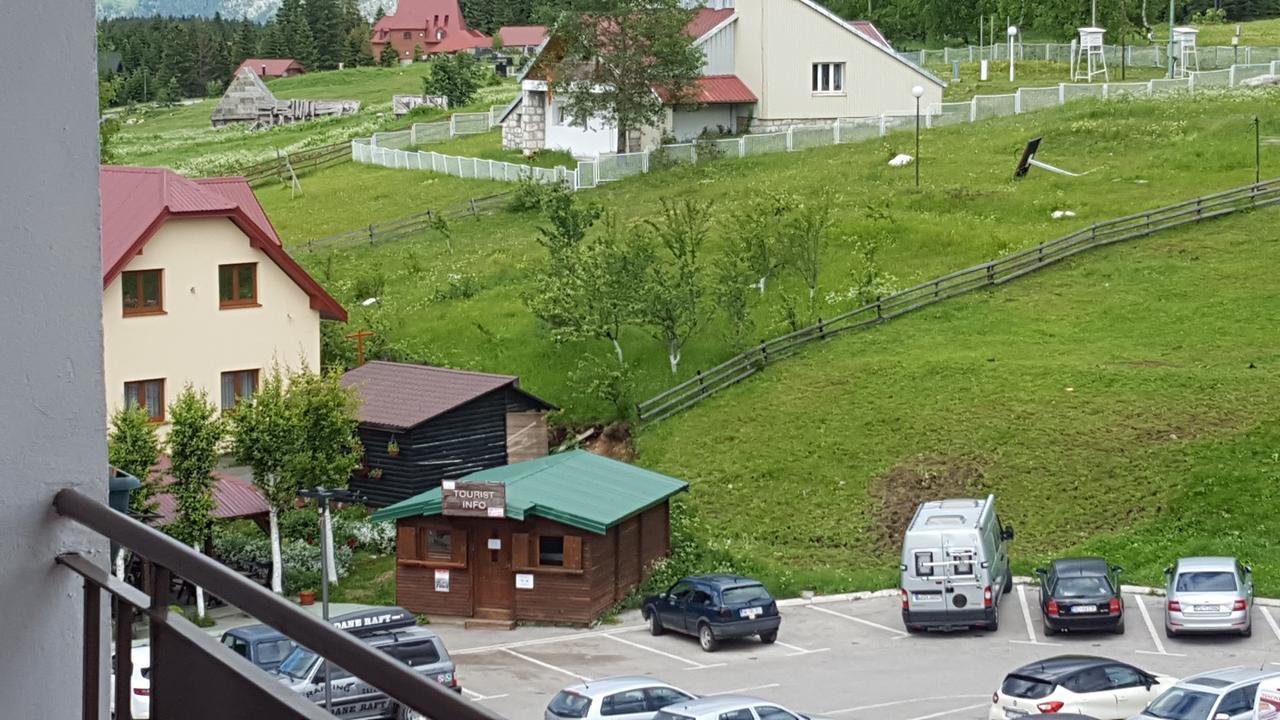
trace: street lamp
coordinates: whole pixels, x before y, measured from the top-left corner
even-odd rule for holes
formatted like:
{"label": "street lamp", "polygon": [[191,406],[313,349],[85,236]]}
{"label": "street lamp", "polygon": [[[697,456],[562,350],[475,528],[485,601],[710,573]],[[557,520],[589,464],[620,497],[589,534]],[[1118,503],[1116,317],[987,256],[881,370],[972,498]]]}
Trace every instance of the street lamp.
{"label": "street lamp", "polygon": [[1009,80],[1012,84],[1015,80],[1015,59],[1014,55],[1015,47],[1015,40],[1019,30],[1016,26],[1010,25],[1007,30],[1009,49],[1009,58],[1010,62],[1009,75]]}
{"label": "street lamp", "polygon": [[915,128],[916,132],[915,143],[915,184],[918,189],[920,183],[920,100],[924,93],[924,88],[919,85],[914,85],[911,90],[912,94],[915,99]]}
{"label": "street lamp", "polygon": [[[321,567],[322,615],[325,621],[329,621],[328,562],[329,551],[332,546],[332,538],[329,533],[329,502],[355,502],[361,499],[357,493],[344,489],[318,487],[299,491],[299,497],[317,500],[321,513]],[[324,701],[326,712],[332,714],[331,695],[331,662],[325,657]]]}

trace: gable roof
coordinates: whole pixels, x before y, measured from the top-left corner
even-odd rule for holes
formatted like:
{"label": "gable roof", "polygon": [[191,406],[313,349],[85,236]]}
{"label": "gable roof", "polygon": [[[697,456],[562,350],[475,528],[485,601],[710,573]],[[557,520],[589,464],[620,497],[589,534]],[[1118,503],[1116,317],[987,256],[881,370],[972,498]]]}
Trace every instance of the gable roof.
{"label": "gable roof", "polygon": [[540,25],[516,25],[501,27],[497,34],[501,39],[504,46],[512,47],[540,45],[545,39],[547,35],[547,27]]}
{"label": "gable roof", "polygon": [[[218,519],[232,519],[253,517],[268,514],[269,507],[264,497],[250,479],[241,478],[227,471],[214,471],[213,500],[212,516]],[[157,525],[165,525],[177,518],[176,501],[171,494],[162,490],[155,495],[156,511],[159,516]],[[155,471],[162,489],[173,481],[168,472],[171,466],[170,456],[163,454],[159,457]]]}
{"label": "gable roof", "polygon": [[345,387],[352,388],[360,398],[359,417],[361,423],[397,430],[408,430],[493,391],[507,387],[531,400],[535,406],[550,410],[554,406],[520,389],[517,377],[412,364],[381,361],[371,361],[344,374],[339,382]]}
{"label": "gable roof", "polygon": [[[463,484],[475,482],[501,483],[506,486],[506,517],[520,521],[532,516],[539,516],[597,534],[605,534],[609,528],[670,498],[688,487],[686,482],[655,472],[581,450],[575,450],[469,474],[456,482]],[[441,489],[436,488],[375,512],[371,518],[378,521],[441,513]]]}
{"label": "gable roof", "polygon": [[[877,29],[878,40],[860,30],[853,24],[844,20],[827,8],[814,0],[796,0],[812,9],[849,32],[867,42],[896,61],[940,87],[946,87],[946,83],[927,70],[908,61],[893,50]],[[864,21],[854,21],[869,25],[871,23]]]}
{"label": "gable roof", "polygon": [[[458,0],[399,0],[395,12],[385,16],[373,26],[371,41],[377,43],[389,42],[393,33],[404,32],[418,32],[423,36],[410,38],[422,46],[425,52],[450,52],[487,46],[492,42],[488,35],[468,27],[461,9]],[[443,30],[443,37],[437,37],[437,31]]]}
{"label": "gable roof", "polygon": [[871,21],[859,20],[854,20],[849,23],[862,34],[878,44],[891,51],[893,50],[892,46],[883,34]]}
{"label": "gable roof", "polygon": [[250,58],[244,60],[236,69],[233,78],[242,69],[246,68],[261,76],[274,77],[282,76],[292,68],[305,73],[305,68],[293,58]]}
{"label": "gable roof", "polygon": [[705,8],[699,8],[692,20],[685,27],[685,33],[696,40],[700,39],[729,19],[734,16],[735,12],[733,8],[713,9]]}
{"label": "gable roof", "polygon": [[347,315],[341,305],[286,252],[267,216],[243,177],[188,179],[164,168],[105,166],[100,166],[101,226],[101,257],[104,290],[162,225],[171,218],[226,217],[236,224],[255,248],[260,250],[279,266],[311,299],[311,308],[319,311],[322,318],[346,321]]}

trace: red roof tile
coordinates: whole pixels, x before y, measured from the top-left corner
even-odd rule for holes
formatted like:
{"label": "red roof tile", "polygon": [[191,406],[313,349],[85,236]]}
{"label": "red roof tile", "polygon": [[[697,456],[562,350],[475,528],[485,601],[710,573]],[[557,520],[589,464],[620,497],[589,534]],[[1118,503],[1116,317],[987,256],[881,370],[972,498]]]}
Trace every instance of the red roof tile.
{"label": "red roof tile", "polygon": [[887,39],[871,21],[855,20],[849,23],[858,31],[874,42],[891,51],[892,47]]}
{"label": "red roof tile", "polygon": [[[757,96],[735,75],[713,75],[700,77],[695,84],[696,95],[690,99],[692,103],[705,105],[724,104],[753,103],[758,101]],[[658,94],[664,103],[669,101],[669,92],[659,89]]]}
{"label": "red roof tile", "polygon": [[[355,389],[360,399],[360,422],[383,427],[407,430],[495,390],[519,383],[516,377],[428,366],[380,361],[373,361],[349,371],[341,377],[342,386]],[[546,405],[543,401],[533,398],[539,403]]]}
{"label": "red roof tile", "polygon": [[498,34],[502,41],[504,46],[510,47],[531,46],[541,45],[547,34],[547,27],[539,25],[518,25],[516,26],[505,26],[499,29]]}
{"label": "red roof tile", "polygon": [[175,217],[228,217],[249,237],[251,244],[269,256],[311,299],[311,306],[327,319],[346,320],[346,312],[283,248],[277,234],[244,178],[240,177],[206,178],[193,181],[164,168],[143,168],[112,166],[100,166],[101,226],[101,256],[104,290],[166,220]]}
{"label": "red roof tile", "polygon": [[[240,478],[230,473],[214,471],[215,480],[213,494],[214,505],[213,516],[219,519],[233,519],[251,517],[268,514],[269,508],[263,496],[250,480]],[[156,524],[163,525],[173,521],[176,515],[176,503],[172,495],[162,492],[154,497],[160,517]],[[167,474],[170,464],[170,457],[162,454],[156,468],[161,483],[166,485],[172,482],[172,477]]]}
{"label": "red roof tile", "polygon": [[686,33],[695,39],[700,38],[714,28],[734,14],[733,8],[718,9],[700,8],[694,18],[685,28]]}
{"label": "red roof tile", "polygon": [[234,77],[239,74],[240,70],[247,67],[261,77],[281,77],[291,70],[298,74],[306,72],[305,68],[295,60],[291,58],[280,59],[276,58],[250,58],[243,61],[232,75]]}

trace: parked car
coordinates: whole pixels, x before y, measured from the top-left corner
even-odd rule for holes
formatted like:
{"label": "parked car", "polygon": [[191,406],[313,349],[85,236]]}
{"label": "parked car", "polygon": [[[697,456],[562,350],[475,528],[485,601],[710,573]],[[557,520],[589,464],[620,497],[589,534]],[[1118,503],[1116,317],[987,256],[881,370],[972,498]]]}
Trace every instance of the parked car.
{"label": "parked car", "polygon": [[1059,719],[1065,713],[1083,714],[1104,720],[1120,720],[1139,712],[1152,700],[1177,681],[1172,677],[1156,675],[1125,663],[1101,657],[1064,655],[1030,663],[1009,673],[993,696],[988,720],[1019,720],[1033,714],[1050,714]]}
{"label": "parked car", "polygon": [[279,665],[296,647],[296,643],[286,636],[265,624],[258,624],[234,628],[225,631],[221,637],[221,642],[235,652],[245,657],[259,667],[269,672],[276,669]]}
{"label": "parked car", "polygon": [[1234,632],[1246,636],[1252,635],[1251,612],[1253,601],[1252,569],[1231,557],[1194,557],[1179,559],[1175,565],[1167,568],[1165,628],[1168,637],[1191,632]]}
{"label": "parked car", "polygon": [[781,619],[776,603],[766,588],[757,580],[735,575],[686,576],[664,592],[644,599],[641,611],[652,635],[661,635],[666,629],[696,636],[703,650],[709,652],[715,651],[723,639],[757,636],[766,644],[776,642]]}
{"label": "parked car", "polygon": [[1261,681],[1280,678],[1280,670],[1241,666],[1207,672],[1182,679],[1169,688],[1141,712],[1134,716],[1133,720],[1253,720],[1255,698]]}
{"label": "parked car", "polygon": [[701,698],[675,704],[664,708],[654,716],[654,720],[828,720],[822,716],[802,714],[787,709],[777,704],[754,697],[737,695],[723,695]]}
{"label": "parked car", "polygon": [[674,703],[695,699],[693,694],[650,677],[640,676],[625,676],[600,679],[568,687],[559,692],[548,705],[544,714],[544,720],[584,719],[608,718],[612,720],[650,720],[658,710]]}
{"label": "parked car", "polygon": [[[130,715],[133,720],[150,720],[150,657],[149,644],[133,645],[130,654],[131,659],[130,698]],[[110,710],[114,718],[115,712],[115,676],[116,658],[114,653],[112,657],[109,697]]]}
{"label": "parked car", "polygon": [[[399,608],[380,608],[364,612],[361,617],[350,616],[341,627],[360,637],[363,641],[411,667],[415,671],[459,693],[461,688],[455,666],[439,636],[431,630],[417,626],[413,615]],[[332,714],[350,718],[394,718],[411,715],[384,693],[334,664],[329,669]],[[326,676],[326,661],[306,647],[299,645],[283,660],[275,671],[281,681],[313,702],[323,705]]]}
{"label": "parked car", "polygon": [[996,510],[994,495],[983,499],[954,499],[926,502],[919,505],[904,537],[900,570],[902,618],[908,632],[917,632],[930,628],[981,627],[995,632],[999,625],[999,601],[1013,586],[1007,545],[1014,537],[1013,526],[1002,526]]}
{"label": "parked car", "polygon": [[1065,630],[1074,631],[1107,630],[1119,634],[1124,633],[1124,606],[1121,592],[1120,567],[1108,565],[1104,559],[1095,557],[1055,559],[1047,568],[1039,568],[1035,571],[1040,581],[1040,603],[1044,631],[1047,636]]}

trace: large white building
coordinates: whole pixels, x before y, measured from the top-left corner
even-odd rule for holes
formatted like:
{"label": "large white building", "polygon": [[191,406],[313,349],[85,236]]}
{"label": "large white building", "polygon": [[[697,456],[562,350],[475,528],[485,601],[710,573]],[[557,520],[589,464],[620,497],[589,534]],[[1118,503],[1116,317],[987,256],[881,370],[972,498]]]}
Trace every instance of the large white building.
{"label": "large white building", "polygon": [[913,86],[923,86],[922,107],[941,102],[944,83],[934,75],[902,58],[870,22],[847,22],[813,0],[719,0],[701,9],[686,29],[705,57],[694,106],[668,106],[664,126],[633,135],[629,144],[622,143],[617,130],[601,117],[584,123],[567,116],[562,102],[549,91],[547,67],[554,64],[557,49],[554,37],[548,41],[522,81],[522,93],[503,114],[503,146],[531,153],[543,149],[564,150],[583,158],[619,152],[621,148],[650,149],[666,134],[687,142],[706,132],[732,133],[829,124],[843,119],[914,113]]}

